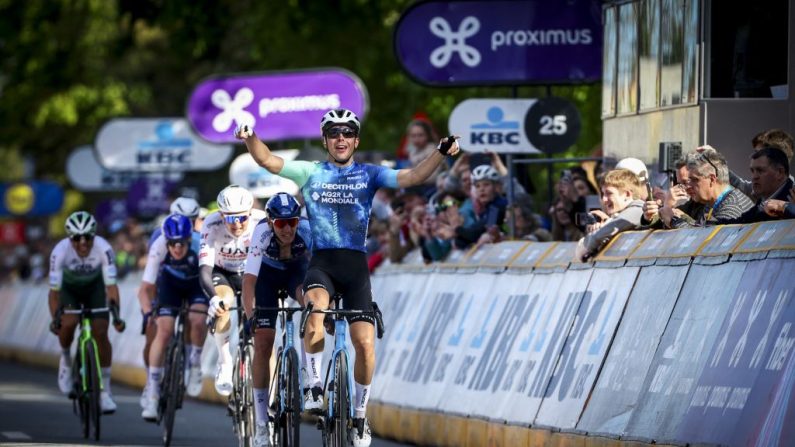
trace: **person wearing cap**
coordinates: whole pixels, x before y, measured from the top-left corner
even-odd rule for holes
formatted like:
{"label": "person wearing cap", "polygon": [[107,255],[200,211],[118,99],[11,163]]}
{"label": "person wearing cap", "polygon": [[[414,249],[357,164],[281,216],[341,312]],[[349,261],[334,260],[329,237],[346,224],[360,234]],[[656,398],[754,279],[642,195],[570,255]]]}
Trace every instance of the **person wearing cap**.
{"label": "person wearing cap", "polygon": [[641,200],[648,200],[650,199],[648,191],[645,188],[644,184],[650,181],[650,178],[648,170],[645,164],[640,159],[629,157],[621,160],[616,165],[615,169],[625,169],[630,171],[637,176],[642,187],[639,191]]}

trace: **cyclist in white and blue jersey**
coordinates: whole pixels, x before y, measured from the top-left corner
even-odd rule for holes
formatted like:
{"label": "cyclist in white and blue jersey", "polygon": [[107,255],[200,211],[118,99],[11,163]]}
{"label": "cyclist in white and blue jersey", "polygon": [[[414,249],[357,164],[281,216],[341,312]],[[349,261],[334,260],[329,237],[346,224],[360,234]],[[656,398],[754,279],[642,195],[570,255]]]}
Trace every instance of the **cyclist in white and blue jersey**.
{"label": "cyclist in white and blue jersey", "polygon": [[[201,235],[196,229],[196,220],[200,214],[200,207],[198,203],[195,199],[187,197],[179,197],[170,204],[169,214],[183,215],[189,218],[191,222],[191,226],[194,230],[192,236],[193,240],[197,245],[201,243]],[[145,342],[143,352],[143,360],[146,368],[147,376],[149,372],[149,353],[152,341],[154,340],[157,330],[154,320],[149,313],[143,313],[143,332],[145,336]],[[153,243],[162,233],[162,226],[158,226],[151,234],[148,245],[150,249]],[[139,404],[143,407],[145,403],[148,390],[144,388]],[[184,333],[187,341],[190,336],[190,327],[186,325]],[[153,301],[148,308],[153,309],[155,304]],[[152,297],[154,300],[154,293]]]}
{"label": "cyclist in white and blue jersey", "polygon": [[[373,196],[379,187],[404,188],[423,184],[443,161],[447,155],[455,155],[459,149],[457,142],[443,139],[437,150],[412,169],[395,170],[376,165],[356,163],[352,156],[360,142],[361,122],[351,110],[335,108],[322,116],[320,125],[324,146],[329,154],[327,162],[287,161],[273,154],[248,126],[239,126],[235,132],[236,138],[243,140],[255,161],[270,172],[292,180],[299,185],[307,210],[313,241],[313,254],[304,284],[305,300],[313,302],[318,309],[328,309],[330,297],[339,292],[343,297],[342,308],[353,310],[372,311],[372,297],[366,255],[365,242]],[[371,439],[370,430],[365,415],[375,363],[374,341],[375,333],[373,317],[363,316],[349,319],[351,340],[357,353],[354,368],[355,390],[355,414],[350,436],[355,446],[369,446]],[[324,343],[323,314],[313,314],[307,324],[305,342],[308,364],[306,368],[310,376],[310,388],[306,391],[305,408],[309,410],[322,408],[322,394],[320,373]]]}
{"label": "cyclist in white and blue jersey", "polygon": [[[198,258],[199,244],[193,240],[192,222],[186,216],[171,214],[162,223],[162,234],[155,240],[150,248],[147,263],[139,293],[139,300],[144,312],[155,312],[157,332],[149,352],[149,366],[142,416],[147,421],[156,421],[159,396],[159,384],[162,378],[165,349],[174,332],[175,319],[179,312],[178,309],[185,300],[191,309],[199,311],[188,315],[188,324],[191,328],[191,337],[188,356],[189,374],[187,389],[188,395],[197,396],[201,390],[201,374],[200,359],[206,336],[205,313],[208,307],[208,300],[200,287]],[[155,309],[150,308],[156,294]]]}
{"label": "cyclist in white and blue jersey", "polygon": [[285,290],[295,301],[302,302],[302,286],[309,262],[312,244],[309,222],[301,217],[301,206],[291,195],[281,192],[270,198],[264,208],[268,217],[255,227],[246,261],[242,285],[242,300],[248,319],[256,318],[256,329],[254,335],[254,353],[252,366],[256,424],[254,447],[270,446],[270,438],[268,410],[270,373],[269,364],[274,341],[277,312],[255,310],[254,306],[262,308],[278,308],[278,291]]}

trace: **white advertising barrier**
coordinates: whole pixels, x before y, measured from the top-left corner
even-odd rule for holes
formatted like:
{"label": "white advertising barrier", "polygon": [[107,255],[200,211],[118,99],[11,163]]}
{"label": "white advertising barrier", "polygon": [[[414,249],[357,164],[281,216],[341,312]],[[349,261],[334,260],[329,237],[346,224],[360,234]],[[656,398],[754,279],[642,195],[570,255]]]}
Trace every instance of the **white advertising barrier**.
{"label": "white advertising barrier", "polygon": [[[297,195],[299,190],[298,185],[294,182],[288,179],[272,174],[264,168],[258,165],[249,153],[244,153],[235,158],[231,164],[229,170],[229,175],[230,183],[241,185],[250,191],[255,196],[259,198],[265,198],[270,197],[279,192],[286,192],[292,195]],[[287,161],[295,159],[299,153],[299,149],[282,150],[272,151],[273,154],[278,156]]]}
{"label": "white advertising barrier", "polygon": [[467,414],[488,418],[492,418],[499,413],[503,402],[498,393],[501,389],[512,386],[518,375],[518,364],[509,360],[520,337],[520,330],[531,317],[537,300],[531,300],[530,295],[536,275],[519,277],[504,274],[496,276],[500,299],[496,302],[497,310],[492,318],[494,324],[484,328],[487,335],[481,354],[477,362],[469,368],[473,371],[467,385],[467,391],[463,394],[472,396],[464,408]]}
{"label": "white advertising barrier", "polygon": [[181,118],[125,118],[110,120],[101,128],[96,137],[95,146],[100,164],[109,169],[136,171],[207,171],[217,169],[227,164],[233,152],[232,146],[209,143],[194,133],[185,119]]}
{"label": "white advertising barrier", "polygon": [[445,367],[443,390],[436,404],[438,409],[455,414],[466,414],[470,403],[469,399],[481,399],[485,393],[468,389],[468,385],[473,381],[477,364],[487,345],[489,334],[493,332],[501,311],[508,296],[501,291],[499,284],[501,276],[488,273],[477,273],[464,276],[465,281],[455,278],[449,278],[453,284],[457,281],[466,284],[461,307],[453,318],[453,323],[447,326],[451,329],[442,336],[447,345],[440,361]]}
{"label": "white advertising barrier", "polygon": [[675,303],[674,299],[666,298],[678,296],[690,266],[650,266],[643,268],[629,298],[625,313],[593,392],[577,428],[588,432],[605,433],[623,433],[632,411],[636,407],[642,385]]}
{"label": "white advertising barrier", "polygon": [[592,269],[552,273],[548,286],[539,290],[543,304],[538,307],[541,313],[540,320],[545,322],[542,330],[538,330],[525,326],[519,338],[524,340],[530,329],[536,333],[530,341],[532,348],[521,370],[521,374],[513,389],[515,393],[506,406],[502,407],[503,413],[497,415],[510,423],[525,425],[533,422],[544,397],[564,344],[566,336],[571,328],[583,297],[584,291],[592,276]]}
{"label": "white advertising barrier", "polygon": [[567,429],[574,428],[579,419],[610,345],[639,270],[639,267],[624,267],[617,269],[595,269],[587,288],[583,294],[583,299],[550,383],[535,422],[538,424]]}
{"label": "white advertising barrier", "polygon": [[[423,359],[417,356],[422,354],[423,348],[431,346],[439,341],[430,339],[423,332],[426,322],[433,319],[434,305],[444,309],[446,300],[439,296],[440,284],[448,284],[457,275],[445,274],[422,275],[428,277],[428,282],[424,284],[420,283],[422,276],[404,276],[397,285],[393,283],[393,297],[402,300],[401,309],[396,309],[396,317],[388,316],[389,320],[394,322],[392,332],[387,334],[389,339],[386,347],[382,366],[379,359],[379,377],[385,377],[383,389],[376,395],[382,400],[404,406],[417,407],[414,396],[421,396],[424,389],[422,377],[424,369]],[[406,389],[418,390],[407,395]],[[384,308],[385,318],[388,311]]]}

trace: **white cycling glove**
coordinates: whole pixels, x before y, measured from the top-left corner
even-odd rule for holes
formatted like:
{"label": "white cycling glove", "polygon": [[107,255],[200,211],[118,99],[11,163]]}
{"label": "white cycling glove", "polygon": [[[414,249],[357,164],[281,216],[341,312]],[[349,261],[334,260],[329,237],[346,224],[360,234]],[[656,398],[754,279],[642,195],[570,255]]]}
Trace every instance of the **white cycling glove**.
{"label": "white cycling glove", "polygon": [[209,307],[207,312],[210,317],[217,317],[226,310],[222,306],[226,306],[224,299],[216,295],[211,298]]}

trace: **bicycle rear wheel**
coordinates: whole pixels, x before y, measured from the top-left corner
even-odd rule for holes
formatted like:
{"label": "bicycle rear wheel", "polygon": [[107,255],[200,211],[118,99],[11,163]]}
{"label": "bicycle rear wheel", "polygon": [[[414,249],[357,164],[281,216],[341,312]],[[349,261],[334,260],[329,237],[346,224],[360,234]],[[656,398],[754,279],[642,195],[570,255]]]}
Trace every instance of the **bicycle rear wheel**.
{"label": "bicycle rear wheel", "polygon": [[[100,418],[102,411],[100,405],[100,395],[101,391],[100,378],[98,363],[99,359],[95,344],[92,342],[85,343],[85,368],[84,372],[87,386],[85,397],[88,402],[88,424],[93,426],[94,439],[99,441],[100,435]],[[84,436],[87,437],[87,431],[84,427]]]}
{"label": "bicycle rear wheel", "polygon": [[175,416],[179,403],[181,390],[184,385],[184,347],[179,341],[174,338],[168,349],[167,358],[168,369],[165,378],[164,388],[161,400],[165,399],[163,414],[164,425],[163,438],[163,442],[166,447],[170,445],[172,438]]}
{"label": "bicycle rear wheel", "polygon": [[347,360],[345,356],[341,354],[335,358],[335,372],[333,380],[333,398],[334,402],[333,407],[334,416],[331,422],[332,435],[331,438],[331,446],[338,447],[348,446],[348,427],[349,423],[350,391],[348,385],[348,369]]}
{"label": "bicycle rear wheel", "polygon": [[291,447],[300,445],[301,400],[302,399],[299,381],[300,365],[297,353],[294,348],[290,348],[286,354],[284,367],[284,375],[287,381],[281,385],[285,387],[283,394],[285,397],[284,408],[284,412],[281,416],[279,435],[280,437],[279,447]]}

